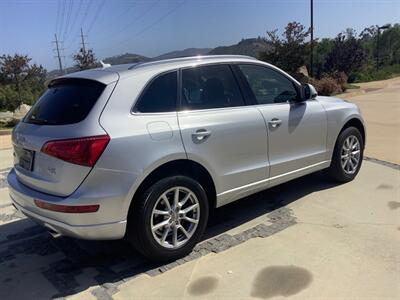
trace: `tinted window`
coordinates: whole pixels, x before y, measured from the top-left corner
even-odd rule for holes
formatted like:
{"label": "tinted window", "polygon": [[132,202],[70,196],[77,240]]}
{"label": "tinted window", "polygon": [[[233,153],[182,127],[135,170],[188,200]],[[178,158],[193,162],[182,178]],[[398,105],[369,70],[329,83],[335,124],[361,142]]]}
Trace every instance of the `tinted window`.
{"label": "tinted window", "polygon": [[67,79],[65,80],[59,80],[50,85],[48,90],[42,95],[25,117],[24,122],[44,125],[62,125],[76,123],[84,120],[105,88],[105,85],[95,81],[80,79]]}
{"label": "tinted window", "polygon": [[143,94],[139,100],[138,104],[136,108],[139,112],[147,113],[168,112],[176,110],[177,88],[177,72],[172,72],[161,75],[152,81]]}
{"label": "tinted window", "polygon": [[240,65],[239,67],[247,80],[253,92],[257,102],[260,104],[266,104],[288,102],[296,99],[298,95],[293,82],[283,75],[278,72],[266,67],[251,65]]}
{"label": "tinted window", "polygon": [[237,84],[230,68],[228,65],[215,65],[211,66],[203,66],[182,70],[182,103],[183,109],[193,109],[191,110],[228,107],[244,105],[244,102]]}

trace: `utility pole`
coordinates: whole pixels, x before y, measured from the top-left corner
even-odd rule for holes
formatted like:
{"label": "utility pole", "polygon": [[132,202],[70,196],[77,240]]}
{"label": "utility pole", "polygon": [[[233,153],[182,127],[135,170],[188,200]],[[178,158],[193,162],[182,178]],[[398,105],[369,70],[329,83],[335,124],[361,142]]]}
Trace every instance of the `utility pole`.
{"label": "utility pole", "polygon": [[313,22],[313,0],[310,0],[310,4],[311,22],[310,26],[311,34],[310,56],[310,76],[313,77],[313,56],[314,42],[313,33],[314,29]]}
{"label": "utility pole", "polygon": [[82,47],[84,55],[86,54],[86,51],[84,37],[82,27],[81,29],[81,39]]}
{"label": "utility pole", "polygon": [[57,36],[57,34],[55,34],[55,41],[52,41],[55,43],[56,49],[55,49],[57,53],[57,56],[54,57],[58,58],[59,68],[61,74],[64,74],[64,72],[62,64],[62,59],[61,61],[62,55],[61,57],[60,50],[62,50],[59,46],[59,42]]}

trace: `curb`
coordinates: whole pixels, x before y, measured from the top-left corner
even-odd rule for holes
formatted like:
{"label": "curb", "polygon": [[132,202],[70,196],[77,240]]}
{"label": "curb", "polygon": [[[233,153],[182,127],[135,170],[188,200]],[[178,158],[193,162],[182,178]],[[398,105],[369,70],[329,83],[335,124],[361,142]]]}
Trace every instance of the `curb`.
{"label": "curb", "polygon": [[400,170],[400,164],[393,163],[378,159],[364,156],[364,160],[367,161],[375,163],[392,168],[398,170]]}

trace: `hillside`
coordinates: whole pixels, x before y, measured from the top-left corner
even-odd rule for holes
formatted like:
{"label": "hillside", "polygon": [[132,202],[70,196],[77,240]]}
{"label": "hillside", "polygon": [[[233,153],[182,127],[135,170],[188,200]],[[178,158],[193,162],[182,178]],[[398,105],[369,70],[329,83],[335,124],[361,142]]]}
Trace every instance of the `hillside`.
{"label": "hillside", "polygon": [[247,39],[244,39],[238,43],[233,45],[228,46],[224,46],[216,47],[207,54],[218,55],[229,54],[240,55],[244,55],[251,56],[257,58],[260,52],[268,51],[272,47],[264,39],[260,38],[251,38]]}
{"label": "hillside", "polygon": [[204,55],[208,54],[212,49],[210,48],[187,48],[187,49],[169,52],[153,58],[155,60],[169,59],[174,58],[191,56]]}
{"label": "hillside", "polygon": [[[262,38],[251,38],[245,39],[234,45],[217,47],[213,49],[209,48],[190,48],[169,52],[152,58],[137,54],[127,53],[102,59],[103,62],[113,65],[134,63],[174,58],[179,57],[202,55],[220,55],[229,54],[246,55],[258,58],[259,53],[270,49],[270,45]],[[48,78],[53,78],[60,75],[58,70],[53,70],[48,73]],[[70,73],[78,70],[74,67],[66,69],[66,73]]]}
{"label": "hillside", "polygon": [[[58,69],[57,69],[47,72],[47,78],[54,78],[62,75]],[[65,74],[76,72],[78,71],[78,68],[74,67],[70,67],[65,69],[64,70]]]}
{"label": "hillside", "polygon": [[103,62],[106,63],[113,65],[122,64],[134,63],[139,62],[147,61],[151,60],[150,58],[140,55],[136,54],[126,53],[125,54],[113,56],[114,57],[109,57],[104,59]]}

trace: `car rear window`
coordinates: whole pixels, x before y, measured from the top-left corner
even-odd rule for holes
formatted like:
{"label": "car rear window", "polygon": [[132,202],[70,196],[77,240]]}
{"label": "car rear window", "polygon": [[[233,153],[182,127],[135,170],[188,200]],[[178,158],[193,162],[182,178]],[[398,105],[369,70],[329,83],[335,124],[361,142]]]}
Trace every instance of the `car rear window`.
{"label": "car rear window", "polygon": [[84,120],[105,88],[105,85],[92,80],[80,79],[65,79],[63,80],[58,80],[51,83],[48,89],[39,99],[28,113],[24,119],[24,122],[28,123],[44,125],[64,125],[76,123]]}

